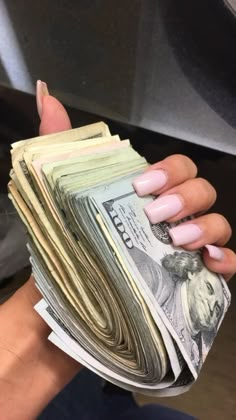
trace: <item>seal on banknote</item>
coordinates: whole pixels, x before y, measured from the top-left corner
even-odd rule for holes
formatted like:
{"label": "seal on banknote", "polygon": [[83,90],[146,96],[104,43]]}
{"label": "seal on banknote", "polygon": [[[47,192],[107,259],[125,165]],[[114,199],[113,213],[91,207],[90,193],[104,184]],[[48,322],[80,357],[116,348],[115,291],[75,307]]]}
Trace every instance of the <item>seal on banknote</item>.
{"label": "seal on banknote", "polygon": [[160,222],[162,223],[152,224],[150,222],[150,227],[152,232],[156,239],[163,243],[164,244],[168,245],[172,243],[172,240],[169,234],[169,230],[173,227],[177,226],[179,224],[192,219],[194,217],[190,216],[188,217],[186,217],[174,223]]}
{"label": "seal on banknote", "polygon": [[150,223],[151,230],[156,239],[163,243],[167,245],[172,243],[170,242],[172,242],[171,238],[169,234],[170,225],[169,224],[165,222],[160,222],[162,223],[152,224]]}

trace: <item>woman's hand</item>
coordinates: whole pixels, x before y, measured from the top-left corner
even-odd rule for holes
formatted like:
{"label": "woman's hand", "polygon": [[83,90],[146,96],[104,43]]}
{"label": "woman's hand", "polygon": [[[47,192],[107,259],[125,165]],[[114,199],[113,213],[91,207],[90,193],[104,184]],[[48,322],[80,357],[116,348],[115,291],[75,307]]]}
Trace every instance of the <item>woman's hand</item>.
{"label": "woman's hand", "polygon": [[230,238],[232,233],[231,228],[227,220],[220,214],[203,214],[214,204],[217,195],[215,189],[209,182],[202,178],[196,178],[197,174],[197,170],[196,166],[188,157],[181,155],[173,155],[149,167],[142,175],[135,179],[133,185],[138,195],[143,196],[149,194],[158,195],[158,198],[144,208],[145,212],[151,223],[158,223],[164,221],[171,222],[176,222],[188,216],[195,215],[195,219],[178,224],[178,226],[172,228],[169,232],[174,245],[182,247],[187,250],[195,250],[204,247],[203,257],[206,265],[212,271],[223,274],[226,280],[230,279],[236,271],[236,255],[232,250],[222,247],[227,243]]}

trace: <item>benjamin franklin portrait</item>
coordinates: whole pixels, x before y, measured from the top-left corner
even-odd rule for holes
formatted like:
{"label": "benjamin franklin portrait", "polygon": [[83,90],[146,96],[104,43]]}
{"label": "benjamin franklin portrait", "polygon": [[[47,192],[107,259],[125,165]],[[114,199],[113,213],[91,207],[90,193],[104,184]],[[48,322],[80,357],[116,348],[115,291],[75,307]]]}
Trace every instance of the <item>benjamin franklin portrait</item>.
{"label": "benjamin franklin portrait", "polygon": [[224,296],[221,281],[218,275],[211,273],[204,265],[199,254],[193,254],[183,251],[165,255],[159,264],[138,248],[135,247],[130,250],[130,254],[135,262],[137,267],[145,281],[173,327],[177,333],[193,364],[196,370],[199,370],[210,347],[215,336],[224,311]]}

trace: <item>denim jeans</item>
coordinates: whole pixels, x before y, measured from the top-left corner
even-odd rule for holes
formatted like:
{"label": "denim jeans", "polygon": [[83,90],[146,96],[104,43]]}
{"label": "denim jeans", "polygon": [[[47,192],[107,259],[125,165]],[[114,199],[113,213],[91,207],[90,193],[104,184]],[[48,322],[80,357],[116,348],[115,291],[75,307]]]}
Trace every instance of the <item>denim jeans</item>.
{"label": "denim jeans", "polygon": [[132,420],[194,420],[192,416],[155,404],[139,407],[133,398],[132,393],[123,390],[113,385],[109,384],[104,386],[102,380],[98,376],[86,369],[83,369],[80,374],[76,376],[46,408],[37,419],[42,420]]}

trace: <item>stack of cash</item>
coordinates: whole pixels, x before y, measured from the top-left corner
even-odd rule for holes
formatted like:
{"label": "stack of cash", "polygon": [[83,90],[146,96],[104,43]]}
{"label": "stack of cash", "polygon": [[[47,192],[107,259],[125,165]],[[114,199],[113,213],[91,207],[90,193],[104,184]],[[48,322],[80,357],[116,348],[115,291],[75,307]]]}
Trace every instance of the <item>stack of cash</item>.
{"label": "stack of cash", "polygon": [[105,123],[98,123],[77,129],[18,142],[12,145],[12,169],[10,175],[9,196],[27,228],[29,236],[28,242],[34,279],[43,297],[35,309],[52,329],[48,339],[73,358],[107,380],[126,389],[152,395],[175,395],[187,390],[196,379],[230,302],[230,294],[224,280],[219,276],[208,271],[202,261],[200,251],[191,253],[172,246],[168,231],[170,226],[166,223],[151,225],[143,210],[144,205],[153,200],[154,196],[138,197],[132,186],[132,181],[148,167],[147,161],[133,149],[128,140],[121,141],[118,135],[112,136]]}

